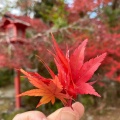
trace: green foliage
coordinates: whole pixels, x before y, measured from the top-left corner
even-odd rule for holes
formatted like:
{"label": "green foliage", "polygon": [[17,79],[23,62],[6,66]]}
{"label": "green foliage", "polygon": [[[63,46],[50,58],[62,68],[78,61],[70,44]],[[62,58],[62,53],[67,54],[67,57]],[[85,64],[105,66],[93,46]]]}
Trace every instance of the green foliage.
{"label": "green foliage", "polygon": [[105,10],[105,14],[106,14],[108,18],[108,22],[111,27],[112,27],[116,26],[119,22],[120,14],[120,9],[119,8],[117,9],[113,9],[110,7],[106,7]]}
{"label": "green foliage", "polygon": [[54,0],[48,1],[50,0],[44,0],[46,1],[42,1],[41,3],[36,3],[34,7],[34,11],[35,17],[40,18],[41,18],[47,23],[50,25],[54,25],[55,28],[59,28],[67,25],[67,20],[66,18],[68,13],[66,12],[65,8],[65,4],[63,0],[58,1],[60,2]]}
{"label": "green foliage", "polygon": [[87,108],[88,108],[94,105],[94,98],[93,97],[88,95],[83,95],[85,96],[80,96],[80,100],[83,105]]}
{"label": "green foliage", "polygon": [[51,77],[49,73],[46,69],[44,65],[42,65],[44,64],[40,62],[38,65],[38,73],[41,73],[39,74],[47,78]]}
{"label": "green foliage", "polygon": [[13,77],[13,70],[11,70],[6,68],[2,68],[4,69],[0,69],[0,87],[2,87],[6,85],[10,85],[8,84],[12,83]]}
{"label": "green foliage", "polygon": [[57,74],[57,68],[54,62],[52,60],[49,64],[50,68],[54,71],[55,74]]}
{"label": "green foliage", "polygon": [[[45,21],[49,21],[47,19],[50,17],[48,15],[50,11],[51,11],[54,4],[55,0],[45,0],[40,3],[39,2],[35,4],[34,9],[34,14],[36,15],[33,15],[37,18],[41,18]],[[46,9],[45,10],[45,8],[46,8]]]}
{"label": "green foliage", "polygon": [[24,112],[24,110],[22,109],[19,110],[10,112],[11,113],[6,113],[2,114],[2,119],[5,120],[12,120],[16,114]]}

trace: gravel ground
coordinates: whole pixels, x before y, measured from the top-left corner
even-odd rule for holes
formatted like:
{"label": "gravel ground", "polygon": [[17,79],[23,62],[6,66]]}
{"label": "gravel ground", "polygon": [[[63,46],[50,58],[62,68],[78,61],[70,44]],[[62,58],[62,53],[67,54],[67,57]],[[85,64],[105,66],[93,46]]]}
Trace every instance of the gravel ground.
{"label": "gravel ground", "polygon": [[[82,120],[120,120],[120,107],[118,106],[116,107],[103,107],[103,109],[97,110],[99,109],[93,110],[94,109],[86,111],[84,117],[83,115]],[[15,97],[14,86],[7,86],[9,87],[0,88],[0,120],[6,120],[2,118],[1,119],[1,115],[5,113],[5,114],[15,111],[15,99],[14,99]]]}
{"label": "gravel ground", "polygon": [[14,86],[6,86],[8,87],[0,88],[0,120],[2,120],[1,115],[5,113],[7,113],[7,112],[12,110],[13,112],[14,104],[14,97],[15,93],[14,90]]}

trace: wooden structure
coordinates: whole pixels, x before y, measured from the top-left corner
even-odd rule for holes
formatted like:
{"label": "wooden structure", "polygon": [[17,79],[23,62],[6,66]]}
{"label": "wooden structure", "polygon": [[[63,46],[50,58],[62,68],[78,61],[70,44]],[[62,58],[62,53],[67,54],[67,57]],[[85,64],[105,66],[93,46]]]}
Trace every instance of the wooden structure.
{"label": "wooden structure", "polygon": [[13,42],[18,41],[16,42],[20,41],[19,42],[24,40],[25,38],[25,34],[26,28],[31,26],[30,23],[25,22],[10,15],[6,15],[8,14],[4,15],[4,19],[3,17],[2,22],[0,26],[0,27],[6,35],[6,39],[10,41],[11,42]]}
{"label": "wooden structure", "polygon": [[[26,35],[26,30],[28,27],[32,27],[33,28],[37,30],[35,27],[35,24],[37,24],[36,26],[39,28],[41,27],[38,25],[43,25],[41,26],[43,31],[45,29],[47,28],[45,24],[43,22],[38,19],[32,19],[26,16],[17,16],[9,14],[5,14],[0,24],[0,31],[1,29],[2,33],[5,33],[6,38],[3,39],[7,39],[7,42],[14,43],[18,42],[23,44],[27,42],[27,40],[25,36],[26,36],[25,33]],[[20,72],[15,70],[16,75],[15,76],[14,81],[16,95],[15,96],[16,100],[16,108],[19,109],[20,107],[20,99],[21,98],[17,97],[16,96],[17,95],[20,93]],[[38,29],[38,30],[39,32],[40,30]]]}

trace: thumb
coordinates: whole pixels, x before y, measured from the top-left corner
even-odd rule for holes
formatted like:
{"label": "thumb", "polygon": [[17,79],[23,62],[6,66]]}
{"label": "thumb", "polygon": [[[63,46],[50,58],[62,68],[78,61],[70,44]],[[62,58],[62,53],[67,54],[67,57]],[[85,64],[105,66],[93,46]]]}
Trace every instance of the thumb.
{"label": "thumb", "polygon": [[69,107],[64,107],[60,109],[59,109],[47,117],[48,119],[49,120],[78,120],[82,117],[84,112],[84,108],[82,104],[78,102],[77,102],[72,105],[73,109]]}

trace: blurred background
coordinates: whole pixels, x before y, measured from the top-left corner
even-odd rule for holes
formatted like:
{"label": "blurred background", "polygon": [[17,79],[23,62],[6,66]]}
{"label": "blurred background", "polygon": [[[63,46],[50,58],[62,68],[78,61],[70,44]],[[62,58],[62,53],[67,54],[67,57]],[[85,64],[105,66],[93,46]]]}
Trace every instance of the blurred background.
{"label": "blurred background", "polygon": [[[47,50],[48,49],[52,51],[52,45],[50,33],[53,33],[61,49],[65,52],[66,50],[66,43],[71,51],[85,39],[87,38],[89,40],[88,44],[86,48],[85,57],[85,61],[97,56],[104,52],[107,52],[107,57],[91,79],[93,80],[97,80],[97,82],[94,86],[96,90],[102,97],[100,98],[88,95],[80,95],[77,100],[81,102],[85,106],[86,110],[85,114],[81,120],[120,120],[120,57],[120,0],[4,0],[0,0],[0,120],[12,120],[15,114],[26,111],[31,110],[36,110],[35,106],[36,106],[40,98],[38,97],[28,97],[26,96],[21,98],[21,106],[16,105],[16,98],[15,96],[16,92],[19,92],[19,77],[20,75],[17,70],[18,68],[22,68],[28,71],[37,72],[45,77],[50,77],[49,73],[35,55],[39,55],[50,67],[56,74],[57,72],[56,67],[53,61],[53,57],[51,55]],[[54,111],[62,106],[61,102],[57,101],[54,106],[50,104],[44,105],[36,109],[43,112],[47,115]],[[20,88],[21,92],[32,89],[33,87],[26,78],[20,77]],[[16,90],[16,85],[18,85]]]}

